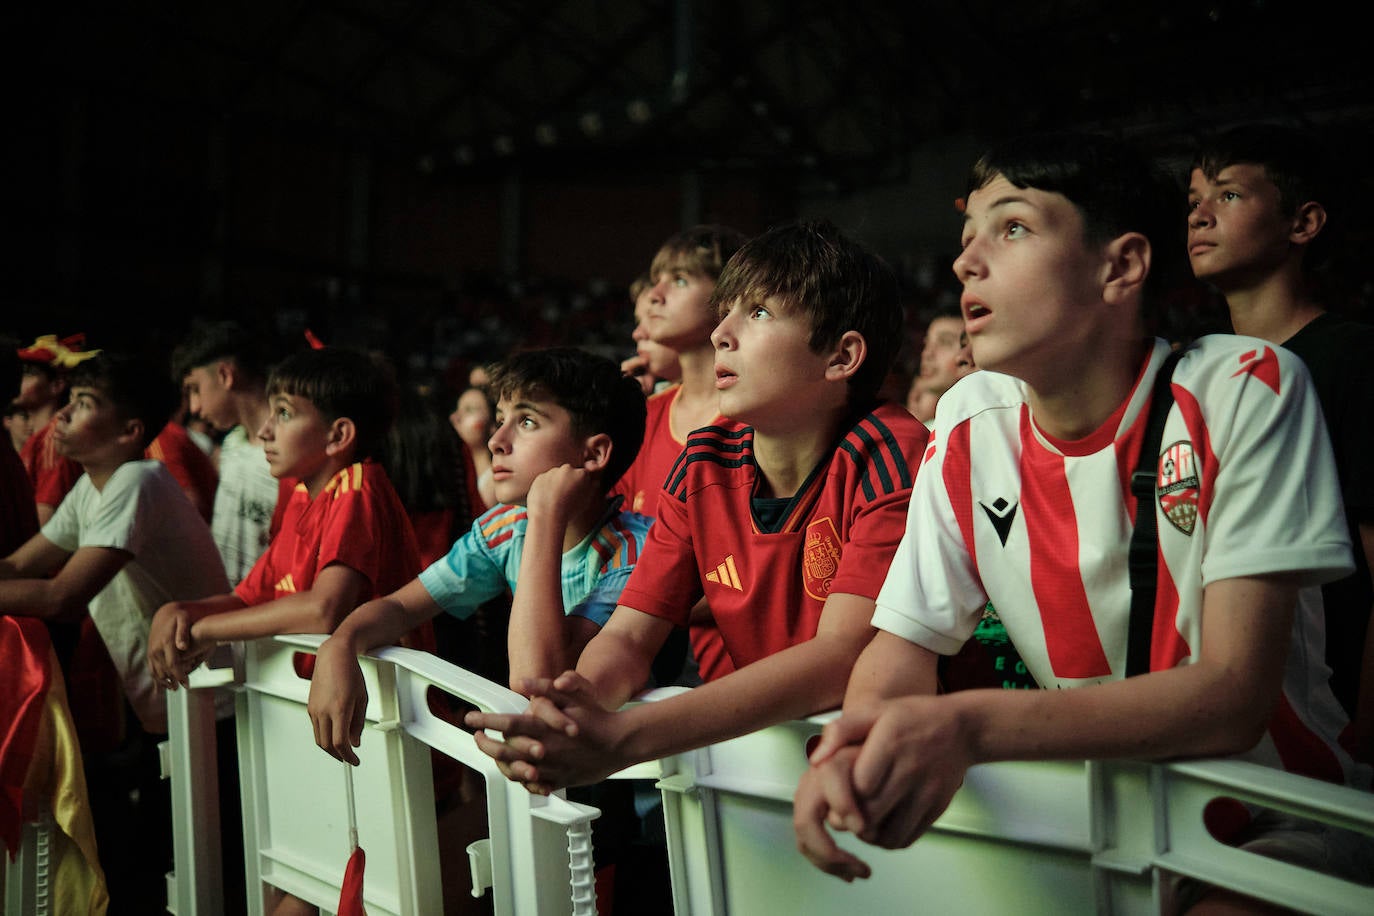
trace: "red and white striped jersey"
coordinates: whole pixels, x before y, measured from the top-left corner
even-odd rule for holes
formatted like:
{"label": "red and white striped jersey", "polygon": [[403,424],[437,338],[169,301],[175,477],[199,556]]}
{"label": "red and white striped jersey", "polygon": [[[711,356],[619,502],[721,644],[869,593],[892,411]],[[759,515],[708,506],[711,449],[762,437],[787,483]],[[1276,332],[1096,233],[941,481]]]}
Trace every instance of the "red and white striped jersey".
{"label": "red and white striped jersey", "polygon": [[[1036,427],[1023,382],[984,370],[962,380],[940,400],[934,432],[914,488],[904,537],[877,602],[874,625],[942,654],[953,654],[972,633],[988,599],[995,605],[1018,652],[1040,685],[1060,690],[1124,677],[1130,604],[1127,552],[1137,506],[1129,486],[1147,421],[1152,382],[1170,347],[1158,340],[1126,402],[1094,433],[1076,442],[1057,441]],[[1247,758],[1339,782],[1360,782],[1334,740],[1346,721],[1327,684],[1319,584],[1349,572],[1352,557],[1326,428],[1305,367],[1289,353],[1257,339],[1217,335],[1195,343],[1178,363],[1172,382],[1174,400],[1159,449],[1155,506],[1159,536],[1158,585],[1150,669],[1190,663],[1200,648],[1203,589],[1218,580],[1283,572],[1298,574],[1302,586],[1285,677],[1285,696],[1264,740]]]}

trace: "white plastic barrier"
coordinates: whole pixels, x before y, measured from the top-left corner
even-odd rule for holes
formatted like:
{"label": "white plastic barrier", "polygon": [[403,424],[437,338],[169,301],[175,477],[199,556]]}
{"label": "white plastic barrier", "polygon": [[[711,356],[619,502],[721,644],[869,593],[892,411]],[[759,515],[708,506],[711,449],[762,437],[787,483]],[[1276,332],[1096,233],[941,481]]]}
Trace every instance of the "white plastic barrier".
{"label": "white plastic barrier", "polygon": [[4,857],[3,867],[0,867],[0,899],[4,902],[1,911],[7,916],[47,916],[51,912],[52,884],[52,859],[50,848],[53,834],[57,829],[49,812],[39,807],[26,797],[23,824],[19,845],[12,860],[0,843],[0,857]]}
{"label": "white plastic barrier", "polygon": [[[840,842],[873,865],[873,878],[849,885],[818,872],[795,851],[790,804],[809,740],[821,729],[825,717],[787,724],[618,774],[657,778],[664,797],[675,908],[679,915],[777,913],[900,912],[1145,914],[1171,911],[1173,878],[1185,875],[1315,914],[1374,914],[1374,890],[1233,849],[1213,840],[1202,824],[1202,809],[1215,797],[1233,797],[1374,836],[1374,796],[1249,765],[1222,761],[1159,765],[1130,762],[1003,764],[974,767],[950,807],[928,834],[907,850],[882,851],[841,835]],[[431,684],[488,711],[519,711],[524,698],[424,653],[388,648],[363,661],[369,692],[368,719],[355,778],[361,846],[368,852],[364,899],[369,914],[440,912],[429,746],[463,762],[486,777],[490,838],[473,849],[474,886],[491,888],[496,914],[594,913],[587,832],[595,810],[556,798],[539,799],[506,782],[465,732],[430,714],[423,695]],[[304,707],[309,685],[292,670],[294,652],[319,645],[319,637],[290,637],[249,645],[237,709],[250,888],[264,881],[332,910],[348,855],[342,766],[315,747]],[[187,839],[194,825],[203,830],[210,793],[178,792],[184,807],[177,814],[177,873],[169,878],[170,909],[181,914],[215,914],[216,860]],[[207,704],[198,716],[173,717],[172,743],[190,746],[209,728]]]}
{"label": "white plastic barrier", "polygon": [[926,835],[908,849],[887,852],[839,834],[839,843],[872,865],[872,878],[849,885],[815,870],[795,851],[791,798],[805,765],[806,747],[827,717],[779,726],[663,762],[670,774],[660,780],[668,829],[675,909],[678,914],[830,913],[885,913],[1152,914],[1172,911],[1174,876],[1187,876],[1309,913],[1374,914],[1374,889],[1234,849],[1214,840],[1203,825],[1202,812],[1209,801],[1226,796],[1367,834],[1374,834],[1374,796],[1239,762],[1215,761],[1162,765],[1128,762],[1003,763],[973,767],[949,808]]}
{"label": "white plastic barrier", "polygon": [[[436,686],[486,711],[509,712],[523,710],[526,701],[517,694],[421,652],[393,647],[361,660],[370,700],[354,780],[360,846],[367,852],[363,904],[370,915],[442,913],[430,747],[473,768],[485,777],[490,839],[470,846],[474,893],[490,889],[497,914],[590,914],[595,912],[589,823],[599,812],[560,797],[538,798],[507,782],[467,733],[431,713],[426,700],[427,687]],[[343,765],[315,747],[306,707],[309,683],[296,675],[292,656],[318,647],[321,637],[283,637],[246,646],[236,705],[250,914],[263,913],[263,884],[285,890],[330,912],[336,907],[349,852]],[[219,863],[211,844],[201,842],[213,823],[214,793],[191,785],[213,767],[212,710],[191,690],[170,695],[186,713],[170,715],[169,744],[174,801],[175,873],[169,876],[169,910],[182,916],[218,914]],[[193,686],[210,686],[226,679],[212,672],[193,677]]]}

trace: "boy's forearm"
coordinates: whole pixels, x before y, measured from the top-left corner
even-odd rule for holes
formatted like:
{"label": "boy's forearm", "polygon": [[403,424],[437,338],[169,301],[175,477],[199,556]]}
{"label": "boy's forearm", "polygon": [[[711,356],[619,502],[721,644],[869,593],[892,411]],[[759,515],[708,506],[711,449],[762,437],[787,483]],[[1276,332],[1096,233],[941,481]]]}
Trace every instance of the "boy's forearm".
{"label": "boy's forearm", "polygon": [[845,712],[851,714],[877,710],[885,700],[909,695],[935,695],[938,685],[938,655],[931,650],[883,630],[878,630],[856,661],[845,691],[843,706]]}
{"label": "boy's forearm", "polygon": [[513,598],[508,629],[509,678],[513,688],[526,678],[552,678],[571,667],[575,660],[567,657],[566,622],[561,583],[561,551],[565,525],[559,518],[531,515],[526,529],[519,579]]}
{"label": "boy's forearm", "polygon": [[819,636],[739,669],[722,678],[663,701],[643,704],[621,712],[621,750],[628,764],[658,758],[711,744],[839,706],[859,648],[852,640]]}
{"label": "boy's forearm", "polygon": [[57,594],[52,579],[6,579],[0,581],[0,613],[16,616],[31,617],[48,620],[60,620],[70,615],[70,609],[65,606]]}
{"label": "boy's forearm", "polygon": [[201,617],[193,626],[192,634],[196,639],[218,642],[253,639],[276,635],[298,633],[332,633],[345,616],[357,605],[356,597],[367,587],[367,580],[358,572],[340,564],[333,564],[320,571],[310,589],[244,608],[240,599],[238,608]]}
{"label": "boy's forearm", "polygon": [[385,646],[396,645],[404,635],[442,610],[433,600],[417,578],[395,593],[365,602],[345,618],[328,641],[337,645],[346,646],[355,654],[364,653]]}
{"label": "boy's forearm", "polygon": [[613,626],[608,624],[586,647],[577,661],[576,669],[592,686],[602,706],[609,710],[617,709],[636,695],[648,680],[652,658],[635,642],[622,636]]}
{"label": "boy's forearm", "polygon": [[1196,662],[1144,675],[1081,688],[1055,691],[971,690],[936,698],[941,714],[954,718],[976,761],[1097,758],[1159,759],[1237,754],[1249,749],[1261,738],[1280,694],[1297,588],[1283,577],[1257,577],[1225,580],[1209,585],[1204,594],[1203,632]]}

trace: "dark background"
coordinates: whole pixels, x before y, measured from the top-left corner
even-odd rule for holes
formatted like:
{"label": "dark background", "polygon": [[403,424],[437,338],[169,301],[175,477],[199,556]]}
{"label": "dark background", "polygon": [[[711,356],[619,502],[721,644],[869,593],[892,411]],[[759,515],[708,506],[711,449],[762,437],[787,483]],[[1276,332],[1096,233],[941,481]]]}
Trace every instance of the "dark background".
{"label": "dark background", "polygon": [[[86,331],[91,346],[171,346],[195,317],[237,317],[292,342],[306,326],[328,341],[382,347],[414,374],[451,380],[467,363],[499,356],[512,346],[565,341],[628,353],[629,308],[623,289],[668,234],[697,221],[722,221],[751,232],[796,215],[829,215],[903,269],[914,323],[950,289],[948,265],[957,236],[951,203],[962,191],[964,170],[983,141],[1021,130],[1073,126],[1134,138],[1165,164],[1183,166],[1202,132],[1246,120],[1276,120],[1320,129],[1347,157],[1351,199],[1364,196],[1374,97],[1366,34],[1325,4],[1261,2],[1114,3],[939,0],[924,3],[536,0],[472,3],[413,0],[249,0],[229,3],[138,2],[66,5],[6,12],[0,186],[3,220],[0,328],[23,338]],[[1371,240],[1355,218],[1357,244]]]}

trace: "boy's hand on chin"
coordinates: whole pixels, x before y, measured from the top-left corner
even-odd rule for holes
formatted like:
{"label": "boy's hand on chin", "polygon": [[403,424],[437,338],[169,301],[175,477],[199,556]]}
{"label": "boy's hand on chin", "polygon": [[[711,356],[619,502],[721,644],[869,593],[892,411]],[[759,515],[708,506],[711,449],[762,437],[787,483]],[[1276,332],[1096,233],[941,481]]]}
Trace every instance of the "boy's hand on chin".
{"label": "boy's hand on chin", "polygon": [[587,470],[567,464],[545,470],[537,476],[531,486],[526,501],[526,507],[531,516],[556,517],[566,518],[591,492],[596,485],[595,480]]}

